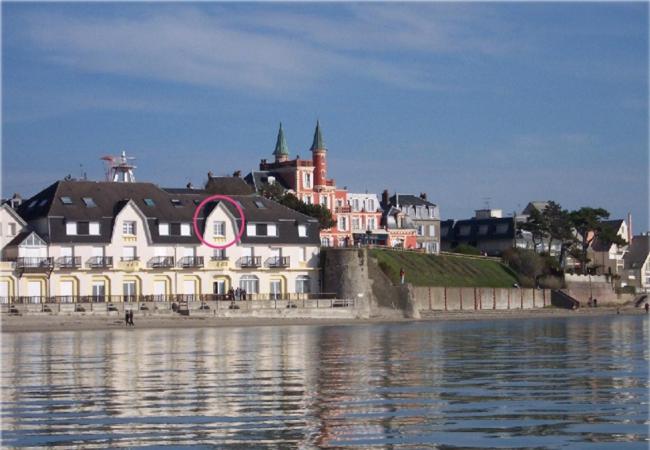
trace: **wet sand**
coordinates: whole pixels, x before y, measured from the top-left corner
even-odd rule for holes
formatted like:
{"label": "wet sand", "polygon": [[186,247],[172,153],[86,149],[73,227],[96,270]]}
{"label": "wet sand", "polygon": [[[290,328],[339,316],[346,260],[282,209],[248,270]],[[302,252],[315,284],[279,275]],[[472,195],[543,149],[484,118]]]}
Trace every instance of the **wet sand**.
{"label": "wet sand", "polygon": [[[531,310],[494,310],[472,311],[424,311],[421,319],[410,319],[389,315],[367,319],[314,319],[292,318],[228,318],[209,316],[186,316],[174,315],[134,317],[135,326],[130,328],[150,329],[163,328],[235,327],[248,326],[326,325],[343,325],[397,322],[424,322],[428,321],[473,320],[528,319],[563,317],[594,317],[617,314],[617,307],[600,307],[596,308],[584,308],[574,311],[564,309],[550,308]],[[122,317],[110,316],[40,315],[30,315],[16,316],[2,315],[1,328],[2,333],[53,331],[107,330],[127,328]],[[644,308],[618,307],[619,315],[632,315],[645,314]]]}

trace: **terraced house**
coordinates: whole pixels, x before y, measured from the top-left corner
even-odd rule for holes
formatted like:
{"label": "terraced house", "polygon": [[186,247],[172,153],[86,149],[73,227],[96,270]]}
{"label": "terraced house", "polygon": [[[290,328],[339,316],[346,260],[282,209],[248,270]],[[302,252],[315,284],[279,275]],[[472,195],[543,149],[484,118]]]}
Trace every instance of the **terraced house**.
{"label": "terraced house", "polygon": [[[2,262],[0,266],[0,302],[13,302],[145,301],[223,299],[231,289],[241,288],[247,292],[247,299],[300,298],[319,292],[319,231],[317,221],[257,195],[245,194],[231,196],[244,212],[245,219],[241,241],[225,249],[214,249],[200,242],[193,228],[193,215],[198,205],[209,195],[219,193],[204,189],[163,189],[152,183],[75,181],[58,181],[24,202],[15,211],[7,204],[0,209],[0,223],[2,234]],[[197,224],[204,240],[215,245],[223,245],[234,240],[243,223],[235,205],[220,200],[208,203],[199,213]],[[241,179],[233,178],[225,183],[245,184]]]}

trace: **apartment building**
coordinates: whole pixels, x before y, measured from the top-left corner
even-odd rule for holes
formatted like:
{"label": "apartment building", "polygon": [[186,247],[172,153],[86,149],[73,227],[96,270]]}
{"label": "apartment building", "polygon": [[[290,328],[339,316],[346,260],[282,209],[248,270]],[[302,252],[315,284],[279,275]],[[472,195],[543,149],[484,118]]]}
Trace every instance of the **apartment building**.
{"label": "apartment building", "polygon": [[194,230],[193,217],[199,203],[216,192],[203,189],[163,189],[152,183],[73,181],[56,182],[24,202],[15,211],[6,204],[0,208],[0,229],[2,233],[2,262],[0,266],[0,301],[44,302],[111,301],[134,300],[161,301],[179,297],[189,300],[224,298],[230,289],[240,288],[246,291],[248,299],[267,298],[293,298],[319,292],[319,228],[316,220],[284,207],[271,200],[252,194],[231,196],[244,212],[244,224],[235,205],[223,200],[210,202],[198,213],[197,226],[205,241],[214,245],[224,245],[234,240],[242,227],[241,240],[225,249],[214,249],[201,243]]}

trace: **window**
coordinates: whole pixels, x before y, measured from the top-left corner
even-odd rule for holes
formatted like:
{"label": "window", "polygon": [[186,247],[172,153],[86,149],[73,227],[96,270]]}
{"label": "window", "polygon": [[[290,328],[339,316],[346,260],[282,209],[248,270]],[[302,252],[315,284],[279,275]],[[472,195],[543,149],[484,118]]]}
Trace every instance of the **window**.
{"label": "window", "polygon": [[496,229],[496,233],[506,233],[508,230],[509,224],[505,223],[501,224],[497,224]]}
{"label": "window", "polygon": [[428,226],[429,230],[429,236],[431,237],[435,237],[436,235],[436,230],[435,225],[430,225]]}
{"label": "window", "polygon": [[245,290],[247,294],[255,294],[259,293],[259,280],[257,276],[251,275],[245,275],[240,278],[240,282],[239,287],[244,290]]}
{"label": "window", "polygon": [[99,297],[104,297],[105,295],[105,285],[104,281],[94,281],[92,285],[92,296],[96,298]]}
{"label": "window", "polygon": [[462,236],[467,236],[469,235],[471,230],[471,226],[469,225],[462,225],[459,229],[459,235]]}
{"label": "window", "polygon": [[330,247],[330,238],[326,237],[322,237],[324,238],[321,238],[321,246],[326,247]]}
{"label": "window", "polygon": [[182,207],[182,202],[178,199],[171,199],[171,202],[173,206],[178,207]]}
{"label": "window", "polygon": [[327,196],[321,196],[320,199],[320,204],[325,207],[328,207],[328,200]]}
{"label": "window", "polygon": [[282,282],[283,281],[275,279],[277,280],[271,280],[270,283],[269,287],[270,295],[270,299],[281,299],[282,295]]}
{"label": "window", "polygon": [[227,260],[226,251],[226,249],[213,249],[213,253],[212,260],[218,261],[222,261]]}
{"label": "window", "polygon": [[77,235],[77,223],[75,222],[66,222],[66,234],[69,235]]}
{"label": "window", "polygon": [[254,205],[255,204],[257,208],[261,209],[265,209],[266,208],[262,201],[258,200],[254,201]]}
{"label": "window", "polygon": [[352,229],[355,230],[359,230],[360,228],[360,222],[359,218],[355,217],[352,220]]}
{"label": "window", "polygon": [[29,209],[33,208],[38,202],[38,200],[33,200],[33,202],[32,200],[28,206]]}
{"label": "window", "polygon": [[277,224],[272,224],[248,223],[247,226],[247,236],[277,236]]}
{"label": "window", "polygon": [[219,279],[213,282],[213,294],[217,295],[222,296],[226,294],[226,280],[224,279]]}
{"label": "window", "polygon": [[367,211],[371,212],[375,211],[374,200],[370,199],[369,199],[367,203]]}
{"label": "window", "polygon": [[124,248],[123,246],[122,259],[124,261],[133,261],[137,260],[136,251],[136,247],[132,246],[125,246]]}
{"label": "window", "polygon": [[100,235],[100,223],[98,222],[89,222],[89,235],[93,235],[95,236]]}
{"label": "window", "polygon": [[298,225],[298,236],[301,237],[307,237],[307,226],[302,224],[300,225]]}
{"label": "window", "polygon": [[15,223],[11,223],[9,224],[9,228],[8,230],[9,236],[12,236],[16,235],[16,225]]}
{"label": "window", "polygon": [[301,262],[303,262],[307,261],[307,250],[305,247],[301,247],[300,249],[299,256]]}
{"label": "window", "polygon": [[267,236],[277,236],[277,228],[276,224],[268,224],[267,227]]}
{"label": "window", "polygon": [[145,205],[149,207],[153,207],[155,206],[155,202],[150,198],[145,198],[144,201]]}
{"label": "window", "polygon": [[215,221],[213,225],[213,232],[215,236],[225,236],[225,222],[223,221]]}
{"label": "window", "polygon": [[158,231],[160,236],[168,236],[170,232],[170,230],[169,223],[159,223],[158,226]]}
{"label": "window", "polygon": [[419,236],[423,236],[424,234],[424,226],[422,225],[417,225],[417,235]]}
{"label": "window", "polygon": [[358,199],[354,199],[352,203],[354,212],[355,211],[359,211],[359,201]]}
{"label": "window", "polygon": [[367,221],[367,228],[368,230],[372,230],[375,229],[376,225],[374,224],[376,223],[375,218],[368,218]]}
{"label": "window", "polygon": [[256,236],[256,226],[257,225],[248,223],[246,227],[246,230],[247,236]]}
{"label": "window", "polygon": [[347,229],[347,218],[345,217],[339,217],[338,220],[338,229],[342,231],[348,230]]}
{"label": "window", "polygon": [[296,278],[296,293],[310,293],[311,291],[310,281],[310,277],[305,275],[301,275]]}
{"label": "window", "polygon": [[303,198],[303,202],[306,204],[312,204],[312,197],[308,195],[305,195]]}
{"label": "window", "polygon": [[87,208],[93,208],[97,206],[93,198],[89,197],[83,197],[82,199],[84,203]]}
{"label": "window", "polygon": [[123,235],[135,235],[136,233],[136,222],[134,221],[124,221],[123,224]]}
{"label": "window", "polygon": [[181,223],[180,232],[181,236],[190,236],[191,234],[191,225],[188,223]]}
{"label": "window", "polygon": [[[61,202],[65,205],[69,205],[73,204],[71,197],[67,196],[64,196],[60,197]],[[32,202],[35,203],[36,201]]]}
{"label": "window", "polygon": [[137,286],[135,281],[127,281],[123,283],[123,294],[126,298],[127,299],[131,299],[137,295],[137,291],[136,290]]}
{"label": "window", "polygon": [[259,236],[264,236],[268,235],[268,228],[267,224],[257,224],[255,225],[256,229],[256,235]]}
{"label": "window", "polygon": [[483,224],[479,226],[478,233],[480,235],[486,235],[488,232],[488,226],[487,224]]}
{"label": "window", "polygon": [[39,203],[39,207],[42,207],[47,203],[48,199],[46,198],[44,199],[42,199]]}
{"label": "window", "polygon": [[306,172],[304,174],[304,181],[303,179],[304,188],[311,188],[311,174]]}

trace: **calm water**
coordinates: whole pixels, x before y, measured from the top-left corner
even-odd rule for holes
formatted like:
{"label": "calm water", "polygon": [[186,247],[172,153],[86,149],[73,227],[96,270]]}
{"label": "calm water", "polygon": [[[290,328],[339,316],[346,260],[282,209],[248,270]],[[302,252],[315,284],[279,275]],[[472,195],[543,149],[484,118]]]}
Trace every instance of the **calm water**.
{"label": "calm water", "polygon": [[436,448],[648,448],[649,364],[650,323],[646,316],[614,317],[345,326],[305,326],[173,330],[133,330],[8,334],[2,335],[2,405],[3,447],[109,448],[113,447],[278,448],[334,446]]}

